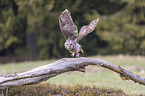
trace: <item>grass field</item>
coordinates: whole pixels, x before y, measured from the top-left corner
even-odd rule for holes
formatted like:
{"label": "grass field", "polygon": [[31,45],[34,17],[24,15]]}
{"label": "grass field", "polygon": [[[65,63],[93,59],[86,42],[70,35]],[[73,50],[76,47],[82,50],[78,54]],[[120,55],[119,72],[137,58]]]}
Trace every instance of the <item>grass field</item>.
{"label": "grass field", "polygon": [[[88,66],[86,69],[86,73],[76,72],[78,71],[72,72],[68,72],[57,76],[50,79],[43,83],[54,83],[58,85],[68,85],[73,86],[77,84],[92,86],[95,85],[96,87],[107,88],[113,88],[122,89],[125,93],[130,94],[134,94],[138,95],[142,93],[143,94],[145,95],[145,86],[137,84],[136,84],[132,81],[131,80],[127,81],[122,80],[118,74],[111,71],[107,69],[100,67],[92,66]],[[95,58],[107,61],[114,64],[119,65],[127,70],[132,72],[143,77],[145,77],[145,57],[137,56],[125,56],[120,55],[116,56],[93,56],[89,58]],[[50,60],[48,61],[37,61],[29,62],[15,63],[1,64],[0,67],[0,75],[9,74],[16,72],[22,72],[33,69],[33,68],[50,63],[55,61],[57,60]]]}

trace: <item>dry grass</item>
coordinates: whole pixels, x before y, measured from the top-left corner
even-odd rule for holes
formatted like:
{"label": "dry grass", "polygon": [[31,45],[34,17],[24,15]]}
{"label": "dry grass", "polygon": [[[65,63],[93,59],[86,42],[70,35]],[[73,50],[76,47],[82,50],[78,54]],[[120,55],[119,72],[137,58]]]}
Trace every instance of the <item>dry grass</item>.
{"label": "dry grass", "polygon": [[85,86],[77,85],[72,87],[68,86],[60,86],[53,84],[49,84],[51,83],[47,84],[43,83],[43,84],[28,86],[24,86],[18,87],[10,88],[8,94],[10,96],[129,96],[122,91],[123,90],[118,89],[102,88],[98,88],[94,86],[90,87],[89,86]]}

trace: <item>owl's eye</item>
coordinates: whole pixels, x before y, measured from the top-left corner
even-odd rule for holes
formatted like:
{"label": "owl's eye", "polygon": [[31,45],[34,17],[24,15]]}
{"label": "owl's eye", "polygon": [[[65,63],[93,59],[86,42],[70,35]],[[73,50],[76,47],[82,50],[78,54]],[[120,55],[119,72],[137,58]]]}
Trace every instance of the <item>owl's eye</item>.
{"label": "owl's eye", "polygon": [[72,45],[71,43],[70,45]]}

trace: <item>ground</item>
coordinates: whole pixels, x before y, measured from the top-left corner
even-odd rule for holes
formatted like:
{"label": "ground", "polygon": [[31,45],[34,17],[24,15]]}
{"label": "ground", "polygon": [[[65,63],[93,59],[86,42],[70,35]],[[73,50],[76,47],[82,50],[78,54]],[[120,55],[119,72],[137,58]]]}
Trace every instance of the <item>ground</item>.
{"label": "ground", "polygon": [[[86,85],[92,87],[90,86],[95,86],[101,88],[106,88],[119,89],[123,90],[126,94],[134,94],[138,95],[143,94],[145,95],[145,86],[137,84],[132,81],[131,80],[127,81],[122,80],[118,74],[107,69],[100,67],[92,66],[88,66],[86,69],[86,73],[76,72],[78,71],[72,72],[68,72],[57,76],[50,79],[45,82],[41,83],[44,84],[48,84],[53,83],[57,85],[63,85],[68,86],[66,85],[74,86],[77,84],[84,86]],[[141,56],[129,56],[120,55],[116,56],[93,56],[89,58],[95,58],[107,61],[114,64],[119,65],[125,69],[143,77],[145,77],[145,57]],[[1,64],[0,67],[0,75],[10,74],[16,72],[22,72],[33,69],[33,68],[50,63],[55,61],[57,60],[48,60],[46,61],[39,61],[27,62],[15,63]]]}

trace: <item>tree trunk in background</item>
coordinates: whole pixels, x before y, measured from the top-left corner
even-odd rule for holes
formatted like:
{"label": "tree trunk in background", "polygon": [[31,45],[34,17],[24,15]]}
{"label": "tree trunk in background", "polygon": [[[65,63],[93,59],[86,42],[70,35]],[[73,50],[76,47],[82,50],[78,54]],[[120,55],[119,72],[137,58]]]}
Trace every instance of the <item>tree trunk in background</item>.
{"label": "tree trunk in background", "polygon": [[39,50],[37,44],[37,39],[36,34],[38,30],[36,29],[38,29],[36,24],[35,26],[35,30],[36,28],[35,32],[31,32],[27,33],[26,40],[27,45],[26,43],[27,47],[27,49],[29,53],[29,60],[36,60],[38,57]]}

